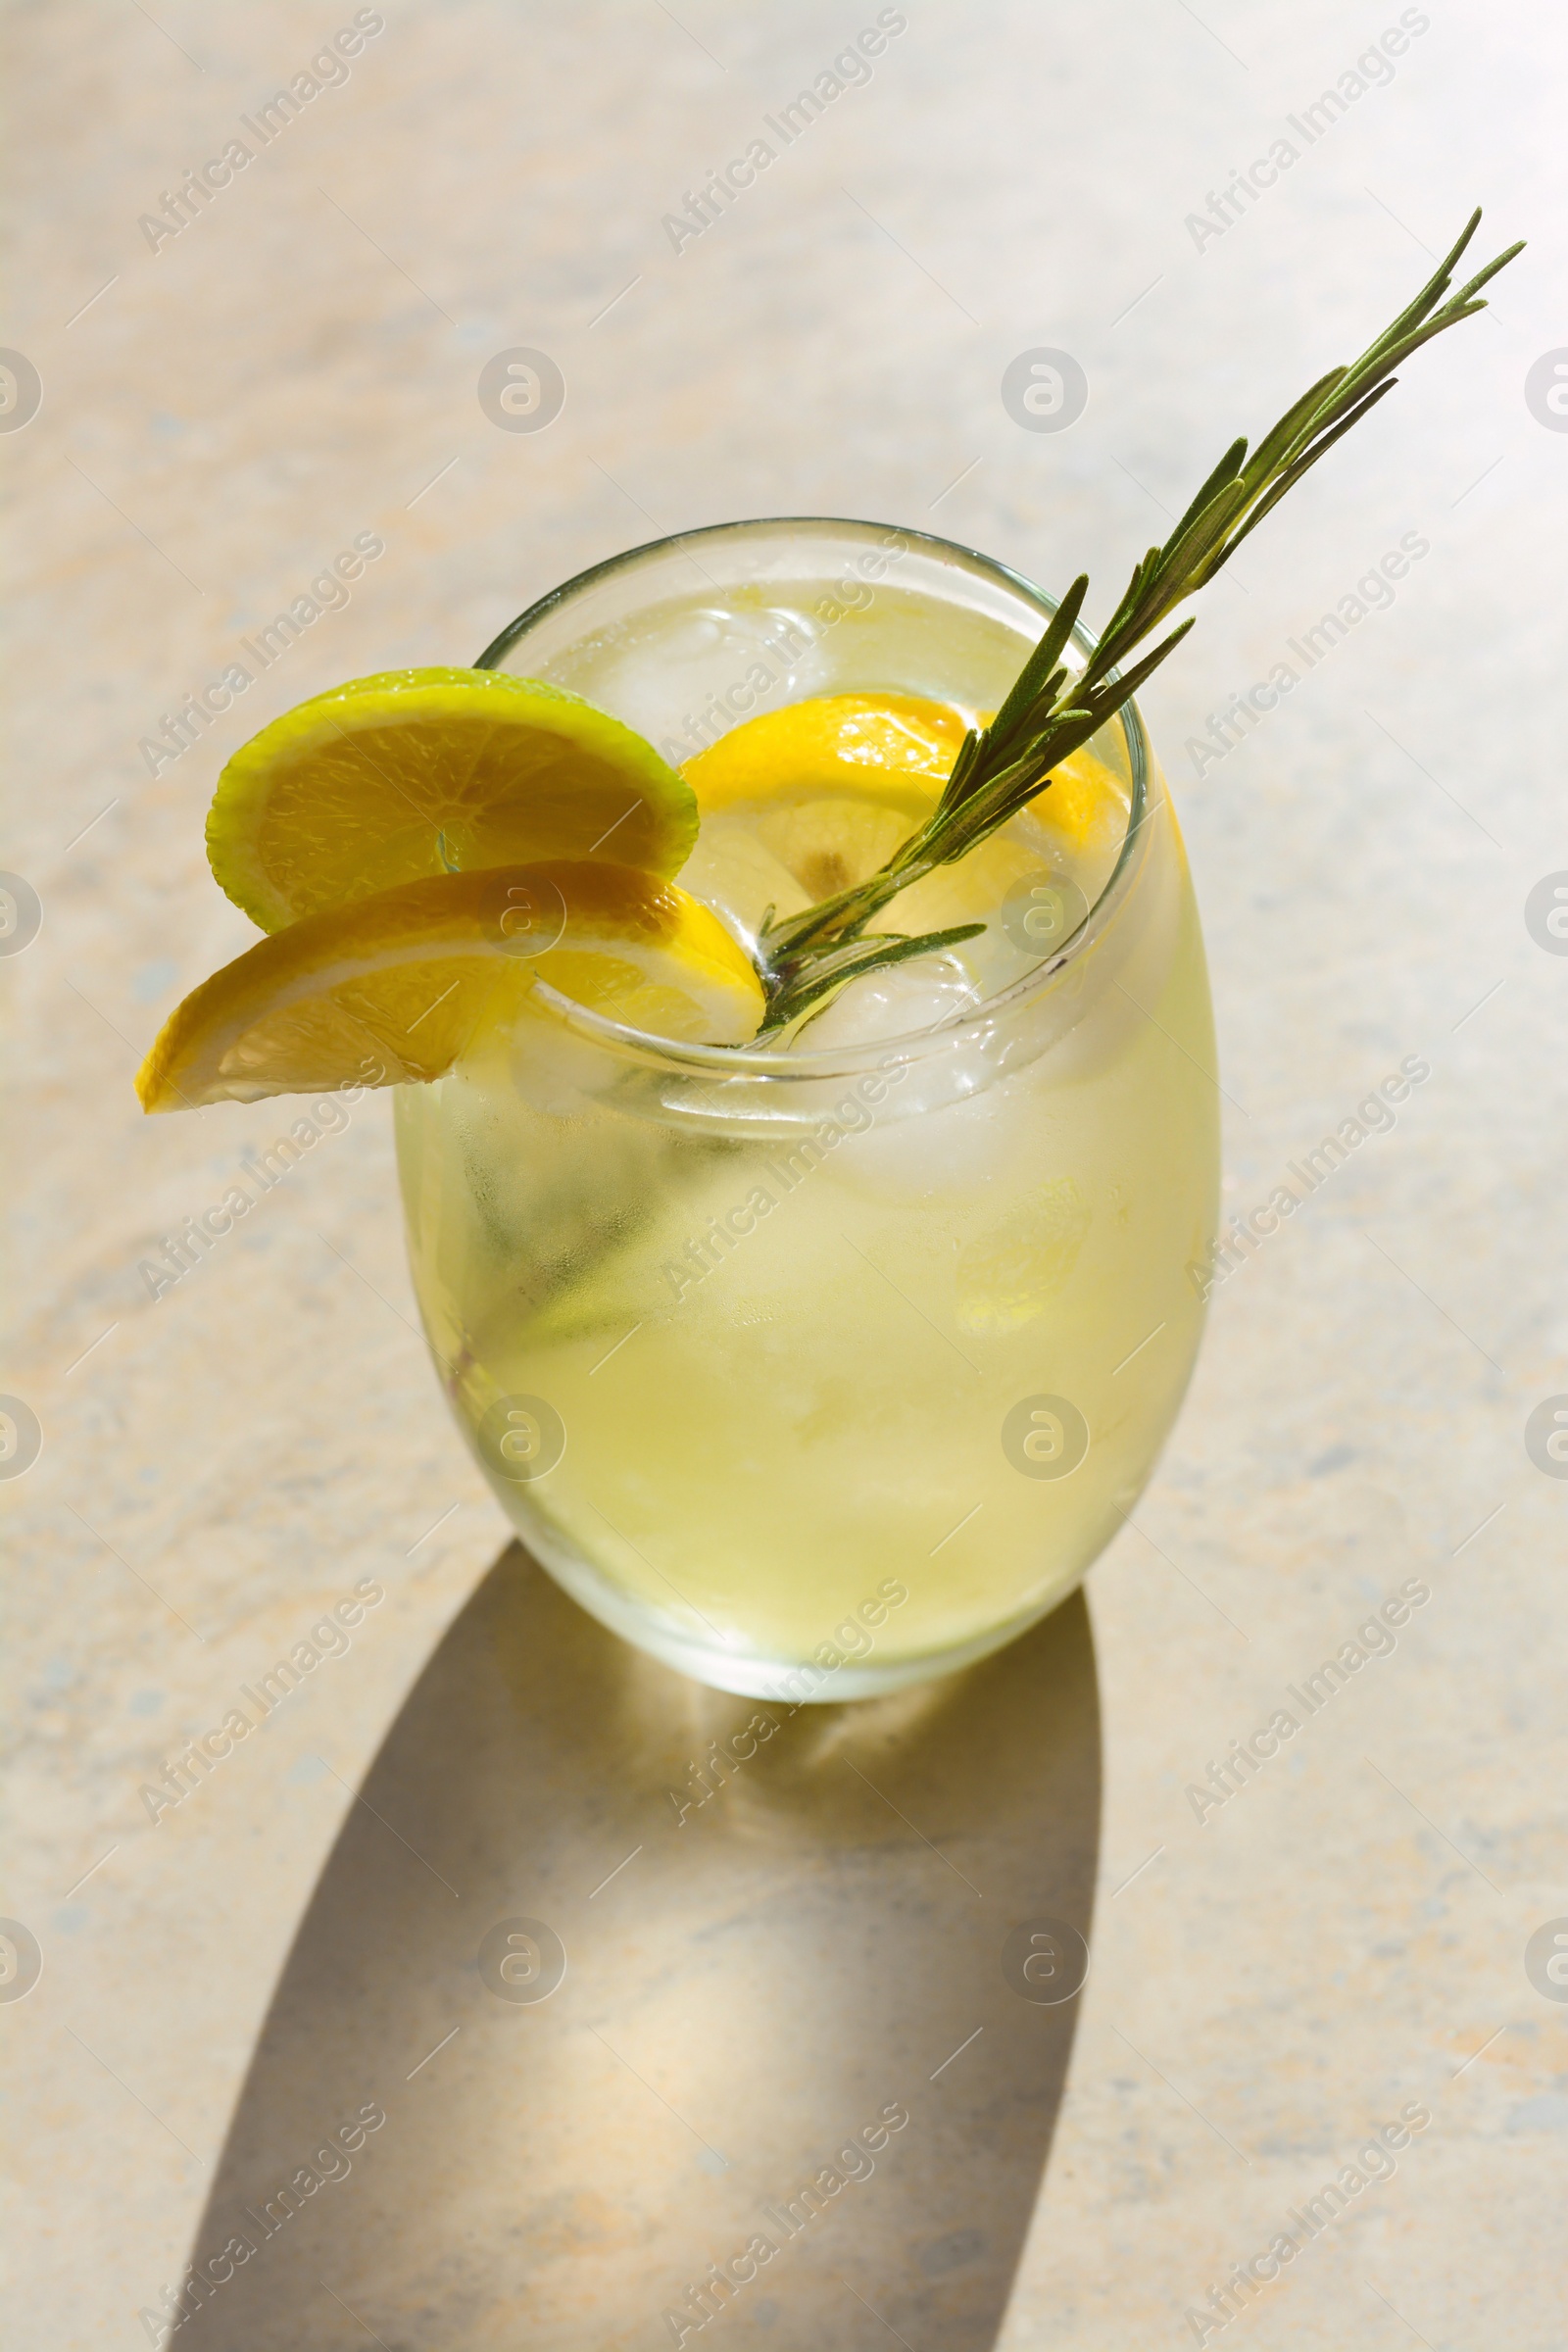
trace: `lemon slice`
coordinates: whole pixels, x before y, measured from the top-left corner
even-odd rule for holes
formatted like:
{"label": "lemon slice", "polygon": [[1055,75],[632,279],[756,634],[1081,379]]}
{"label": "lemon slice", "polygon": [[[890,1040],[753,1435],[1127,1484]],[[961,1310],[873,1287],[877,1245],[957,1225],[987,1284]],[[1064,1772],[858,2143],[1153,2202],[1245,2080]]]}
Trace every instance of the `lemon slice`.
{"label": "lemon slice", "polygon": [[1125,832],[1130,809],[1130,793],[1112,769],[1085,746],[1057,761],[1052,772],[1052,783],[1029,804],[1030,814],[1078,852],[1116,852]]}
{"label": "lemon slice", "polygon": [[749,719],[686,764],[683,771],[704,815],[743,800],[770,798],[785,791],[811,798],[836,790],[861,796],[871,793],[916,817],[932,805],[956,760],[971,717],[955,707],[906,693],[823,695]]}
{"label": "lemon slice", "polygon": [[[812,900],[858,883],[881,866],[936,803],[969,727],[985,727],[994,714],[892,690],[812,698],[745,721],[683,767],[706,822],[745,808],[747,826]],[[1029,812],[1075,853],[1114,849],[1125,830],[1129,802],[1120,780],[1091,750],[1084,746],[1055,764],[1051,783],[1029,805]],[[900,923],[909,907],[908,894],[900,901]],[[909,928],[928,927],[910,912]],[[976,902],[984,915],[984,886]]]}
{"label": "lemon slice", "polygon": [[[952,706],[890,691],[812,698],[750,719],[687,764],[683,772],[696,795],[709,840],[733,818],[804,894],[806,903],[829,896],[878,869],[934,805],[963,740],[967,718]],[[778,906],[788,894],[768,893]]]}
{"label": "lemon slice", "polygon": [[137,1076],[137,1092],[148,1112],[286,1093],[432,1080],[517,1008],[536,979],[632,1028],[690,1042],[739,1044],[754,1036],[763,1014],[763,991],[742,949],[710,909],[681,890],[640,871],[600,861],[558,860],[421,879],[315,914],[261,942],[193,991],[169,1019]]}
{"label": "lemon slice", "polygon": [[483,670],[421,668],[368,675],[306,702],[265,727],[228,761],[220,778],[207,828],[208,854],[216,878],[228,897],[266,931],[417,878],[545,859],[596,858],[666,877],[680,869],[696,839],[699,812],[690,787],[639,735],[578,697],[545,682]]}

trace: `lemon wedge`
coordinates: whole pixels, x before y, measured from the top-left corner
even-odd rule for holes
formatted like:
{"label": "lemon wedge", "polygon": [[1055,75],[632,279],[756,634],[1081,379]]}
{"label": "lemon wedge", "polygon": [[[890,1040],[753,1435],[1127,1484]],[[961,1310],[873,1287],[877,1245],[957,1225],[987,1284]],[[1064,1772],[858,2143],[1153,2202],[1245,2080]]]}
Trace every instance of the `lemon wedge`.
{"label": "lemon wedge", "polygon": [[543,859],[599,858],[664,878],[680,870],[696,839],[699,812],[690,786],[639,735],[575,695],[544,682],[486,670],[431,667],[386,672],[352,681],[284,712],[240,749],[221,772],[207,826],[209,862],[224,893],[266,931],[418,878]]}
{"label": "lemon wedge", "polygon": [[710,910],[672,884],[632,868],[589,860],[550,860],[412,881],[309,916],[259,943],[194,990],[170,1017],[137,1076],[138,1097],[149,1113],[277,1094],[433,1080],[517,1009],[537,979],[624,1025],[669,1039],[734,1045],[755,1035],[763,1013],[763,992],[742,949]]}

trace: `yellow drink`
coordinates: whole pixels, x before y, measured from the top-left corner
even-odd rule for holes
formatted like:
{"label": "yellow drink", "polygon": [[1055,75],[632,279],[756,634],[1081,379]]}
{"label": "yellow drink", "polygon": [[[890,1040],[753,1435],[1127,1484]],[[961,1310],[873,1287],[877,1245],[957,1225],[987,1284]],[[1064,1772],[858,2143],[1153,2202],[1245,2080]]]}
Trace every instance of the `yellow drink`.
{"label": "yellow drink", "polygon": [[[1200,936],[1174,816],[1130,711],[1052,806],[1050,793],[962,864],[915,886],[884,918],[902,931],[989,919],[974,943],[857,983],[785,1051],[733,1053],[642,1040],[541,991],[514,1037],[497,1037],[436,1086],[400,1090],[398,1129],[415,1276],[433,1349],[476,1453],[530,1547],[584,1605],[632,1640],[721,1688],[799,1698],[844,1698],[942,1671],[1007,1640],[1068,1592],[1131,1508],[1181,1401],[1203,1309],[1188,1271],[1213,1228],[1217,1140],[1212,1036]],[[936,543],[858,525],[784,524],[693,535],[589,577],[521,630],[509,665],[572,686],[686,759],[701,749],[697,672],[712,677],[709,739],[737,711],[723,684],[753,646],[756,706],[770,711],[816,694],[892,692],[992,708],[1042,626],[1042,602],[1008,575]],[[743,932],[813,896],[835,861],[881,863],[891,802],[885,773],[792,795],[788,777],[709,813],[684,881]],[[940,785],[914,783],[893,839]]]}

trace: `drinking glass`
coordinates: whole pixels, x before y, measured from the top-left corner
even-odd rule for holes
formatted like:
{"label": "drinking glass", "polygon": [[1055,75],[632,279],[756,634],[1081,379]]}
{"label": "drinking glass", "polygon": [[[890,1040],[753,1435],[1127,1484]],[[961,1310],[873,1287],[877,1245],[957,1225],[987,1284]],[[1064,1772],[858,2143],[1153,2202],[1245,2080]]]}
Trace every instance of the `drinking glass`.
{"label": "drinking glass", "polygon": [[[1113,835],[1087,863],[1027,871],[987,913],[1015,976],[977,996],[910,963],[889,979],[859,1031],[841,1004],[783,1048],[726,1050],[642,1035],[537,985],[511,1034],[494,1036],[437,1084],[399,1088],[395,1115],[414,1281],[442,1384],[486,1477],[531,1551],[582,1606],[633,1643],[718,1689],[800,1703],[868,1695],[945,1673],[1008,1642],[1067,1595],[1135,1504],[1178,1409],[1201,1334],[1204,1253],[1215,1228],[1218,1130],[1212,1024],[1200,926],[1176,815],[1132,704],[1089,746],[1109,781]],[[1051,598],[1003,565],[932,536],[857,521],[783,518],[690,531],[599,564],[530,607],[480,661],[576,689],[682,762],[752,713],[818,695],[898,690],[983,711],[996,708],[1054,611]],[[685,886],[701,889],[702,843]]]}

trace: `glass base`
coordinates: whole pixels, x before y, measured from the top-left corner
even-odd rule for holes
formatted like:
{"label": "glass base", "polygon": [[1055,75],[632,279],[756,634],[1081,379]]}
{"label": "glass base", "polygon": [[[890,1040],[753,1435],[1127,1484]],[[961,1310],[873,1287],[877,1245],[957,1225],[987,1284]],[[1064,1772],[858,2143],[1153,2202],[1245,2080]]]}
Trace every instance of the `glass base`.
{"label": "glass base", "polygon": [[622,1639],[692,1680],[729,1693],[772,1700],[792,1707],[874,1697],[947,1676],[1007,1645],[1061,1603],[1082,1584],[1084,1571],[1077,1572],[1027,1610],[966,1642],[942,1650],[884,1664],[850,1658],[834,1669],[796,1659],[770,1659],[674,1630],[666,1620],[629,1600],[586,1562],[537,1529],[519,1531],[519,1541],[581,1608]]}

